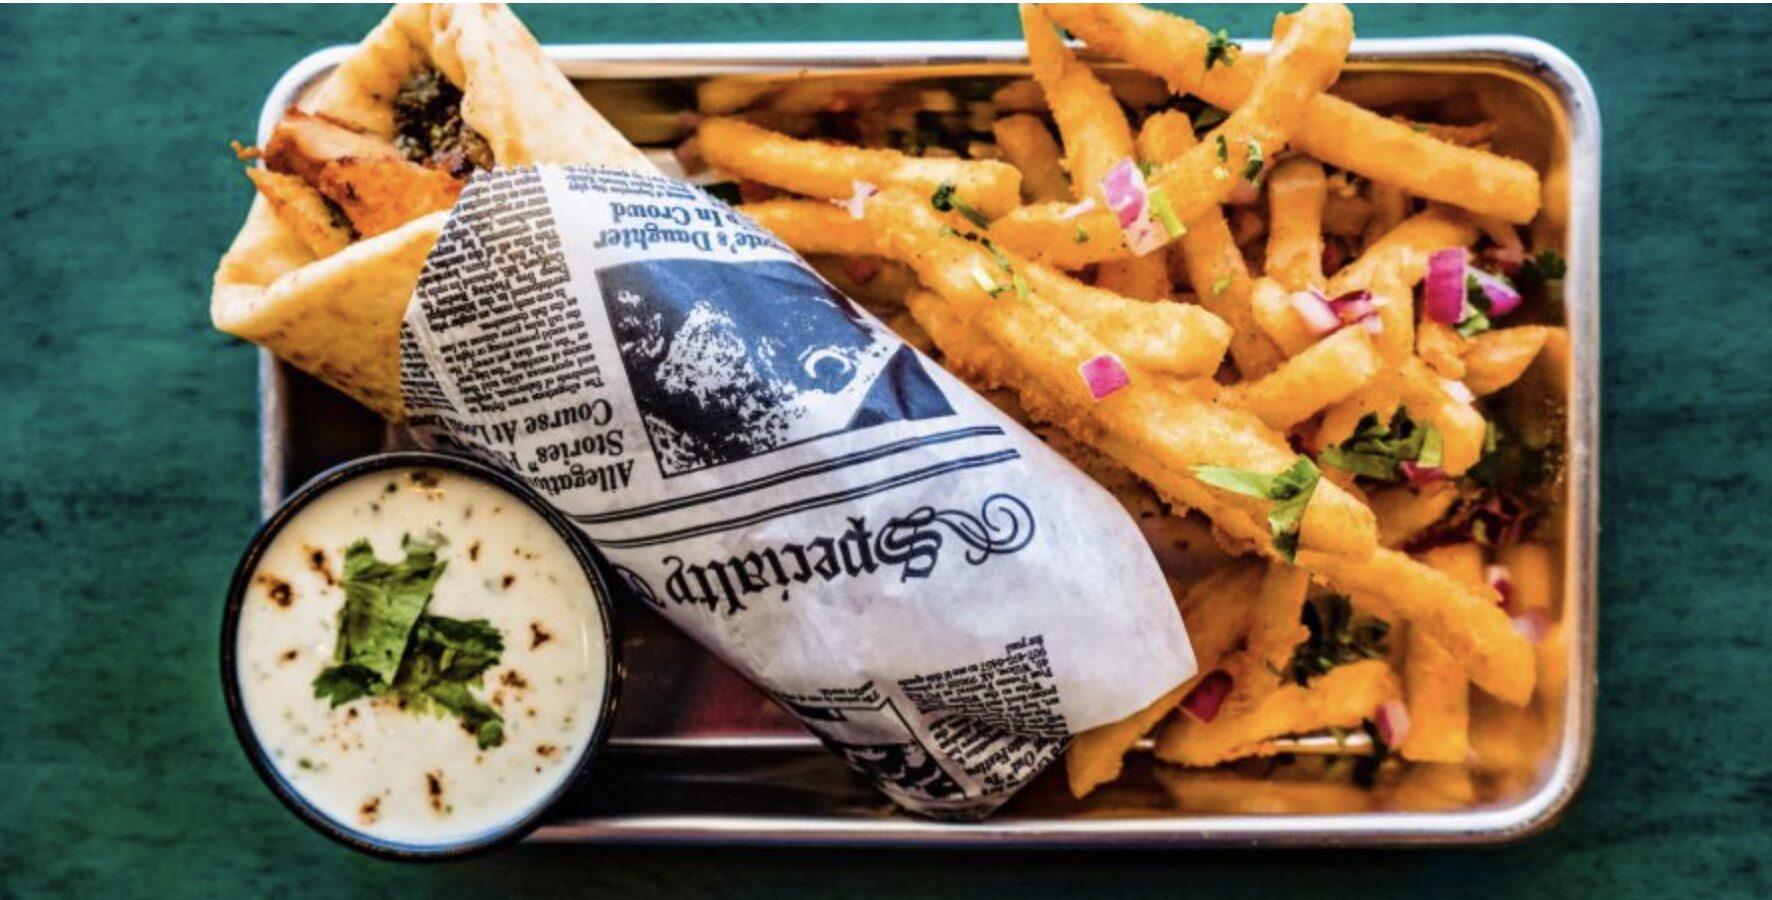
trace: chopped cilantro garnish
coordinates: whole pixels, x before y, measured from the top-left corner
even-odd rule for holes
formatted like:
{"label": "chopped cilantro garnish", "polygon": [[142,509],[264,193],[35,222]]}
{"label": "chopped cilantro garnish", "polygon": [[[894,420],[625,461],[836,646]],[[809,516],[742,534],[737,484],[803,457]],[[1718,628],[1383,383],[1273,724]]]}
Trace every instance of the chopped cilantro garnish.
{"label": "chopped cilantro garnish", "polygon": [[1076,228],[1074,239],[1075,244],[1085,244],[1089,239],[1089,234],[1082,224],[1078,224]]}
{"label": "chopped cilantro garnish", "polygon": [[1153,213],[1169,238],[1175,238],[1185,234],[1186,230],[1161,188],[1152,188],[1148,194],[1148,201]]}
{"label": "chopped cilantro garnish", "polygon": [[1235,61],[1234,50],[1240,50],[1240,45],[1230,40],[1227,29],[1219,29],[1209,40],[1206,50],[1205,67],[1208,71],[1217,63],[1222,61],[1227,67],[1233,65]]}
{"label": "chopped cilantro garnish", "polygon": [[1149,178],[1154,174],[1157,168],[1156,164],[1148,161],[1140,161],[1137,165],[1142,177]]}
{"label": "chopped cilantro garnish", "polygon": [[322,671],[313,682],[315,696],[335,707],[358,699],[393,693],[408,709],[455,714],[474,735],[481,750],[503,743],[503,720],[495,710],[473,696],[470,690],[482,685],[484,672],[497,663],[504,646],[498,630],[485,620],[463,621],[424,613],[447,564],[437,558],[437,538],[403,540],[404,559],[395,563],[381,562],[365,539],[346,548],[342,581],[347,599],[339,615],[340,631],[334,654],[337,664]]}
{"label": "chopped cilantro garnish", "polygon": [[1359,420],[1353,435],[1338,445],[1325,448],[1319,456],[1321,463],[1361,476],[1391,483],[1401,480],[1400,463],[1409,461],[1424,467],[1439,466],[1443,437],[1431,424],[1413,422],[1404,407],[1398,407],[1387,425],[1381,424],[1376,413],[1368,413]]}
{"label": "chopped cilantro garnish", "polygon": [[1211,293],[1216,296],[1223,293],[1232,284],[1232,277],[1227,274],[1221,276],[1214,281],[1211,287]]}
{"label": "chopped cilantro garnish", "polygon": [[1308,685],[1311,679],[1325,674],[1338,665],[1365,659],[1381,659],[1387,655],[1386,641],[1390,627],[1384,619],[1364,614],[1355,614],[1348,598],[1340,594],[1329,594],[1304,604],[1300,621],[1306,627],[1308,637],[1297,645],[1282,677],[1302,686]]}
{"label": "chopped cilantro garnish", "polygon": [[1466,275],[1466,293],[1462,318],[1455,327],[1456,333],[1468,338],[1492,329],[1492,323],[1488,316],[1491,306],[1489,298],[1478,279],[1472,275]]}
{"label": "chopped cilantro garnish", "polygon": [[1241,176],[1253,184],[1259,184],[1265,162],[1262,147],[1259,141],[1252,138],[1245,142],[1248,154],[1246,163]]}
{"label": "chopped cilantro garnish", "polygon": [[1218,159],[1222,162],[1228,162],[1228,147],[1226,139],[1223,134],[1216,135],[1216,146]]}
{"label": "chopped cilantro garnish", "polygon": [[990,220],[968,203],[956,195],[954,183],[943,181],[931,196],[931,204],[937,211],[946,212],[955,211],[959,213],[978,228],[989,228]]}
{"label": "chopped cilantro garnish", "polygon": [[1523,261],[1518,277],[1521,282],[1541,283],[1564,278],[1566,274],[1566,262],[1556,251],[1544,250]]}
{"label": "chopped cilantro garnish", "polygon": [[1300,525],[1304,512],[1320,478],[1320,472],[1308,457],[1300,457],[1288,470],[1272,476],[1230,467],[1197,465],[1192,468],[1195,477],[1204,483],[1227,491],[1276,502],[1267,516],[1275,547],[1284,559],[1291,562],[1296,556]]}
{"label": "chopped cilantro garnish", "polygon": [[1209,105],[1202,108],[1196,117],[1191,121],[1196,134],[1200,134],[1221,123],[1229,116],[1225,110]]}

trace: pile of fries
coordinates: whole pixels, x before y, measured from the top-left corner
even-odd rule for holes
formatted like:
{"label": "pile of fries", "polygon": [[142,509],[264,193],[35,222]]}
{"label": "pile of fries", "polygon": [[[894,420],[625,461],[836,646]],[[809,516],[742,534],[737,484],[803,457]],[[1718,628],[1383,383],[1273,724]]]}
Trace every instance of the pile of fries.
{"label": "pile of fries", "polygon": [[[1345,6],[1315,3],[1276,20],[1271,51],[1259,56],[1189,20],[1133,5],[1022,7],[1032,78],[999,88],[964,146],[912,145],[864,122],[837,142],[771,115],[709,115],[679,152],[688,167],[734,180],[750,214],[919,347],[1034,426],[1138,515],[1172,581],[1202,671],[1128,719],[1080,735],[1067,755],[1070,788],[1078,798],[1121,776],[1124,756],[1149,735],[1161,776],[1187,809],[1290,810],[1369,808],[1372,783],[1415,802],[1474,803],[1483,784],[1531,765],[1548,710],[1561,702],[1560,453],[1568,366],[1566,333],[1556,323],[1561,259],[1521,239],[1540,209],[1540,176],[1530,165],[1489,151],[1494,122],[1425,122],[1386,117],[1333,95],[1354,31]],[[1332,735],[1363,757],[1347,785],[1285,775],[1298,735]],[[1060,27],[1096,56],[1160,78],[1162,88],[1142,102],[1079,57]],[[1268,793],[1233,789],[1261,757]],[[703,92],[703,111],[741,113],[740,102]],[[842,112],[841,94],[830,93],[823,109]]]}

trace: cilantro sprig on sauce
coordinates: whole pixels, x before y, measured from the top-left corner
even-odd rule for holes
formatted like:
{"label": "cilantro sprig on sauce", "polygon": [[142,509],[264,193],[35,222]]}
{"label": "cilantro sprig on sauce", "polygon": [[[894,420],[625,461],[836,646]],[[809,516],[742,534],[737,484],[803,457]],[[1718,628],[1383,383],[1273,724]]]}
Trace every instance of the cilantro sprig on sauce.
{"label": "cilantro sprig on sauce", "polygon": [[504,647],[500,632],[485,619],[461,620],[427,614],[425,610],[448,564],[437,557],[439,538],[415,539],[409,536],[402,543],[404,558],[396,563],[378,560],[367,540],[358,540],[345,550],[342,584],[347,598],[339,616],[339,634],[334,653],[335,664],[322,671],[313,682],[315,696],[335,707],[363,698],[393,695],[405,709],[458,717],[483,750],[503,744],[503,717],[471,692],[483,685],[484,673],[497,664]]}

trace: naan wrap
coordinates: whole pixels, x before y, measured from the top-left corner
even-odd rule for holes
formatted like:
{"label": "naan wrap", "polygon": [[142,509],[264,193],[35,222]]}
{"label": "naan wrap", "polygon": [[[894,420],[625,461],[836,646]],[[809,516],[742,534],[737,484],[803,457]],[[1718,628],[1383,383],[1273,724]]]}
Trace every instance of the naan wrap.
{"label": "naan wrap", "polygon": [[545,163],[606,165],[653,173],[655,167],[580,96],[517,18],[504,5],[444,6],[408,4],[395,7],[340,67],[293,109],[258,154],[266,165],[248,172],[260,192],[215,275],[211,312],[216,328],[258,344],[395,422],[402,417],[398,338],[407,305],[459,189],[475,169]]}

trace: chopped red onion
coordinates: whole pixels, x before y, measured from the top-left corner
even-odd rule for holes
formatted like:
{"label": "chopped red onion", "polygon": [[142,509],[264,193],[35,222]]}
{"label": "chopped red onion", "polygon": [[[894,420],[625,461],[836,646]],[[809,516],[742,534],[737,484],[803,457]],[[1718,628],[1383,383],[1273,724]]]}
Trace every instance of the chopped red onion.
{"label": "chopped red onion", "polygon": [[1441,385],[1445,392],[1453,398],[1465,403],[1472,403],[1475,399],[1474,393],[1460,380],[1441,378]]}
{"label": "chopped red onion", "polygon": [[1513,602],[1513,588],[1509,571],[1505,565],[1492,564],[1485,567],[1484,576],[1485,582],[1496,591],[1499,598],[1498,604],[1505,609],[1510,608]]}
{"label": "chopped red onion", "polygon": [[1471,266],[1467,273],[1474,279],[1489,301],[1488,315],[1493,318],[1503,316],[1517,308],[1522,303],[1522,295],[1503,277]]}
{"label": "chopped red onion", "polygon": [[1419,487],[1424,486],[1441,481],[1446,477],[1443,469],[1437,466],[1423,466],[1411,460],[1404,460],[1399,462],[1399,469],[1410,486]]}
{"label": "chopped red onion", "polygon": [[1079,366],[1079,372],[1095,400],[1099,401],[1130,384],[1130,376],[1117,357],[1111,354],[1102,354],[1086,361]]}
{"label": "chopped red onion", "polygon": [[879,261],[870,257],[844,257],[841,266],[846,276],[858,284],[864,284],[876,277],[881,270],[881,265]]}
{"label": "chopped red onion", "polygon": [[1484,251],[1484,258],[1499,271],[1511,277],[1517,275],[1524,261],[1524,251],[1522,246],[1517,245],[1509,247],[1493,246]]}
{"label": "chopped red onion", "polygon": [[1377,309],[1368,292],[1362,291],[1357,294],[1331,300],[1330,305],[1339,319],[1344,323],[1351,324],[1377,314]]}
{"label": "chopped red onion", "polygon": [[1454,326],[1463,318],[1465,301],[1466,250],[1456,247],[1439,250],[1430,255],[1425,279],[1423,315],[1430,320]]}
{"label": "chopped red onion", "polygon": [[1326,335],[1340,328],[1343,323],[1328,300],[1315,290],[1306,290],[1292,293],[1289,298],[1291,305],[1314,335],[1321,336]]}
{"label": "chopped red onion", "polygon": [[1139,167],[1129,157],[1116,165],[1101,181],[1103,194],[1108,206],[1116,215],[1128,246],[1135,255],[1143,256],[1163,246],[1168,238],[1166,232],[1150,215],[1148,190]]}
{"label": "chopped red onion", "polygon": [[1077,218],[1095,209],[1097,205],[1094,198],[1087,198],[1067,208],[1059,217],[1059,221],[1069,221]]}
{"label": "chopped red onion", "polygon": [[1542,642],[1548,634],[1550,626],[1549,616],[1542,610],[1532,609],[1512,617],[1513,628],[1531,643],[1536,644]]}
{"label": "chopped red onion", "polygon": [[1381,704],[1374,715],[1374,721],[1380,738],[1387,747],[1395,748],[1406,742],[1411,730],[1411,721],[1406,705],[1400,701],[1392,700]]}
{"label": "chopped red onion", "polygon": [[831,200],[830,202],[847,210],[853,219],[860,220],[864,218],[864,201],[880,191],[875,185],[858,179],[852,181],[853,194],[849,198],[842,200]]}
{"label": "chopped red onion", "polygon": [[1199,682],[1180,702],[1179,707],[1182,713],[1197,722],[1204,724],[1212,722],[1216,717],[1223,703],[1234,686],[1234,680],[1228,672],[1221,669],[1210,672],[1201,678]]}

